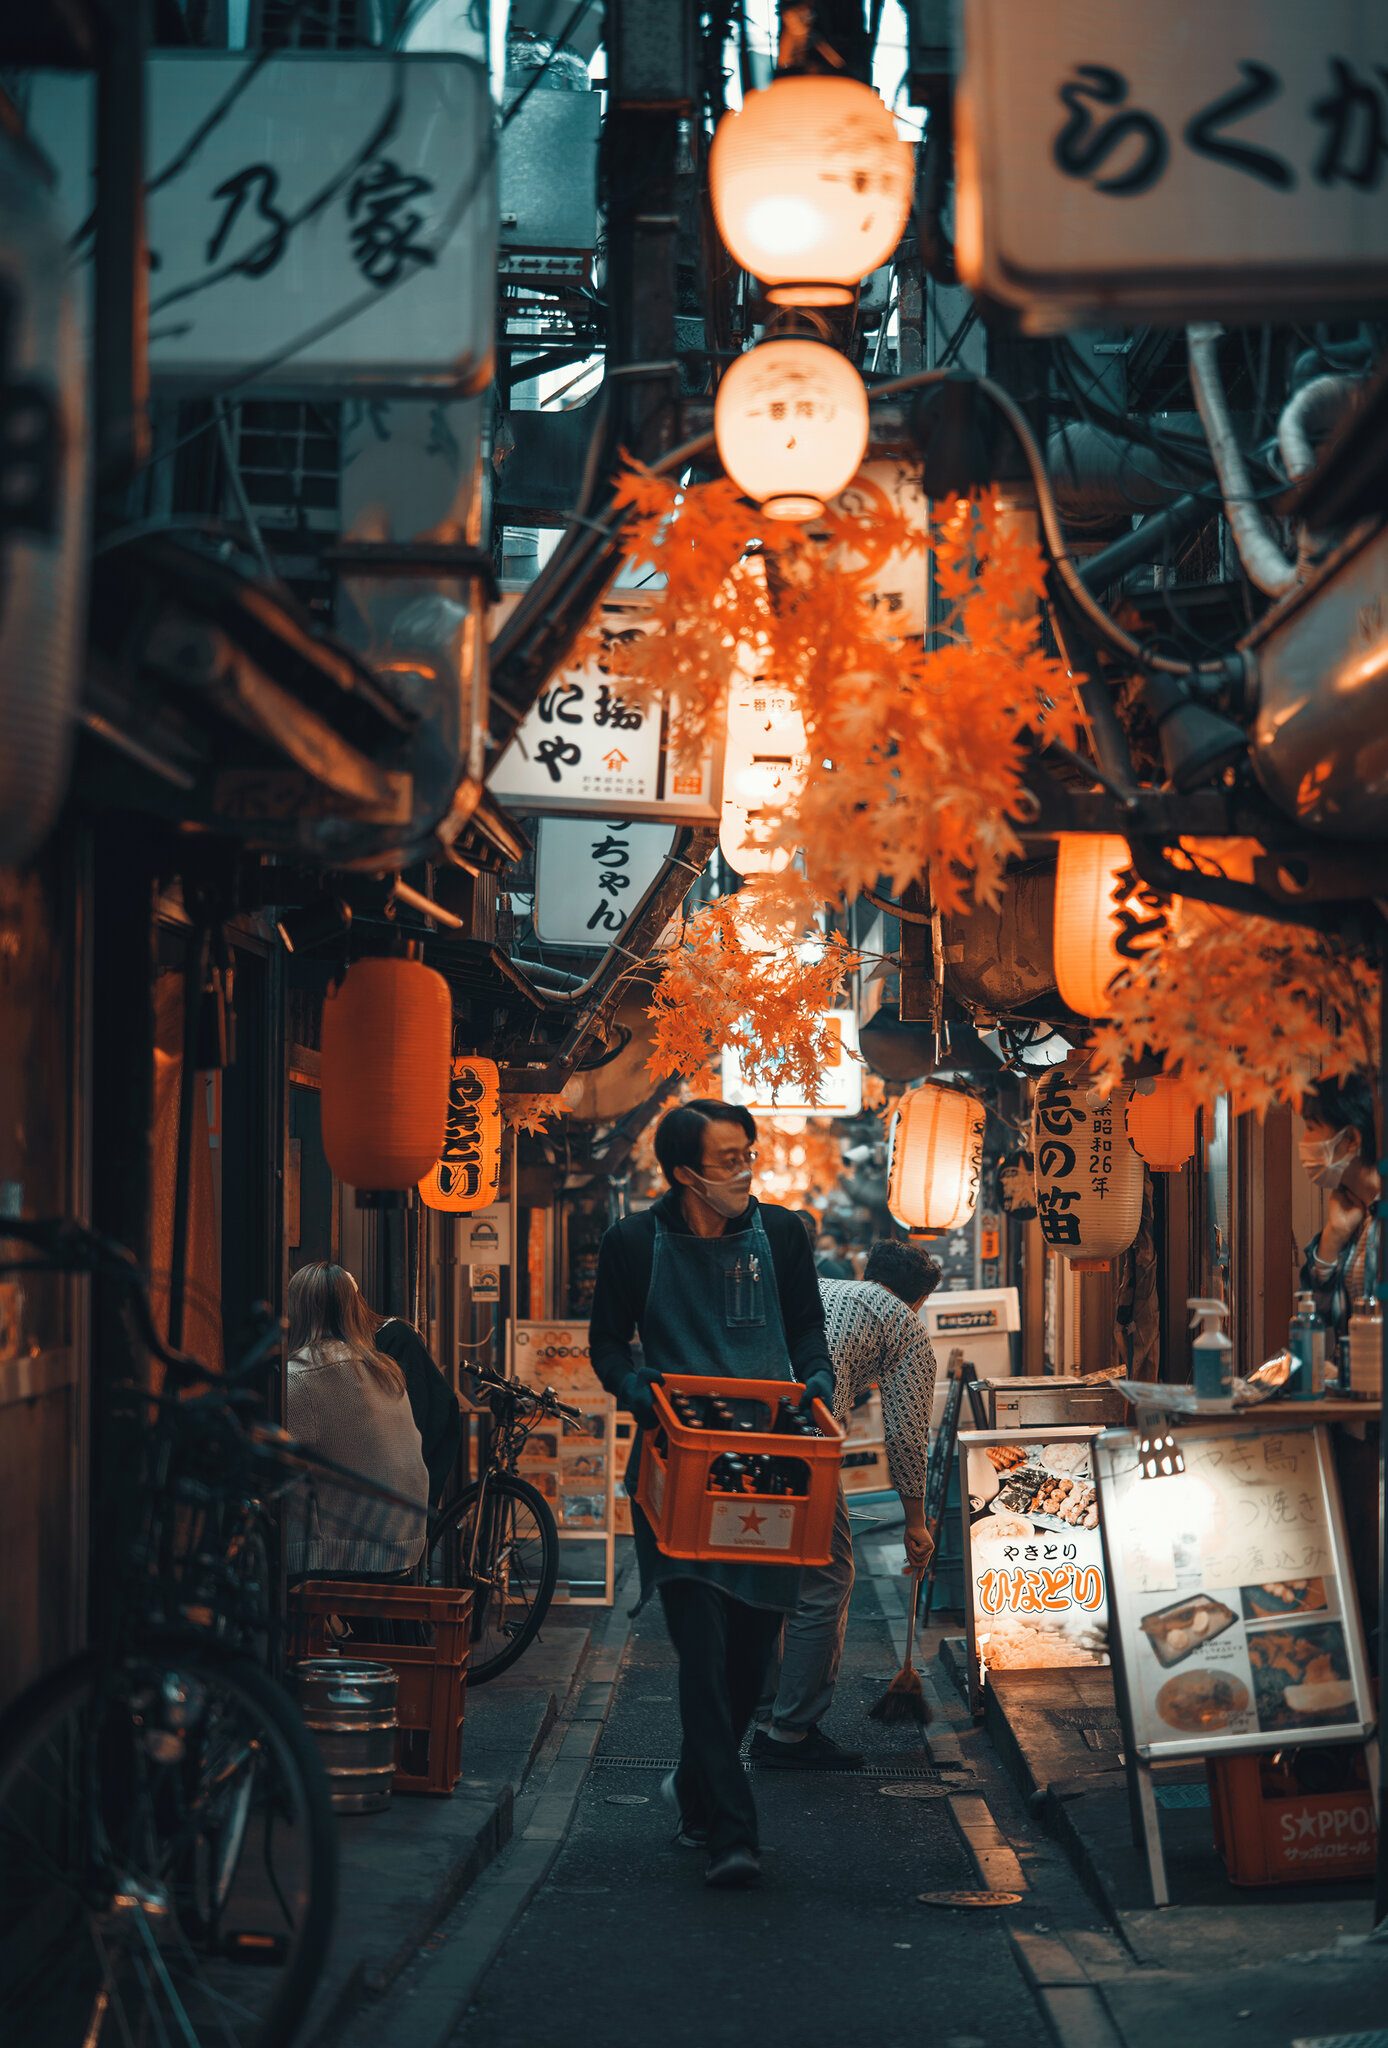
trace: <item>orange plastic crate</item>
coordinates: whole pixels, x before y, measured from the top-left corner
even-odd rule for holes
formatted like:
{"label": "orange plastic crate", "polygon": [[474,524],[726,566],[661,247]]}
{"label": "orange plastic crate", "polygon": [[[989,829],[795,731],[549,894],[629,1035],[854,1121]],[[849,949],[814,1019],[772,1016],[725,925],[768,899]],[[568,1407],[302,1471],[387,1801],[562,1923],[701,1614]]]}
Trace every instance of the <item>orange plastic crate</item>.
{"label": "orange plastic crate", "polygon": [[[651,1389],[659,1422],[643,1439],[637,1499],[652,1528],[658,1547],[671,1557],[712,1561],[746,1561],[755,1557],[778,1563],[819,1565],[829,1562],[844,1433],[822,1402],[815,1401],[812,1413],[822,1436],[820,1440],[772,1434],[777,1402],[797,1392],[796,1382],[724,1378],[700,1375],[667,1376]],[[727,1493],[709,1489],[709,1468],[727,1452],[743,1456],[767,1455],[808,1467],[809,1492],[793,1497]],[[688,1428],[677,1419],[667,1397],[671,1391],[715,1395],[740,1402],[759,1401],[767,1412],[765,1433]]]}

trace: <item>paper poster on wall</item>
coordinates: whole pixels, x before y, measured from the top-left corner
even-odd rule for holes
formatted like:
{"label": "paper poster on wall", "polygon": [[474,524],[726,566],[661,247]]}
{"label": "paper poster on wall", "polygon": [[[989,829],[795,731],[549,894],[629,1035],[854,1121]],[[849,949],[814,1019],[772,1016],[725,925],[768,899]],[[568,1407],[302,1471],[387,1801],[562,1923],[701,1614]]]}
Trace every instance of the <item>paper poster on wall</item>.
{"label": "paper poster on wall", "polygon": [[1133,1742],[1143,1758],[1276,1748],[1285,1744],[1354,1740],[1373,1726],[1364,1646],[1334,1475],[1324,1431],[1314,1425],[1237,1429],[1195,1427],[1178,1431],[1185,1472],[1153,1479],[1141,1476],[1134,1435],[1109,1433],[1099,1448],[1098,1466]]}
{"label": "paper poster on wall", "polygon": [[1054,1427],[1035,1431],[963,1432],[959,1436],[966,1591],[965,1601],[972,1681],[977,1699],[987,1672],[1108,1664],[1108,1591],[1092,1465],[1093,1429]]}

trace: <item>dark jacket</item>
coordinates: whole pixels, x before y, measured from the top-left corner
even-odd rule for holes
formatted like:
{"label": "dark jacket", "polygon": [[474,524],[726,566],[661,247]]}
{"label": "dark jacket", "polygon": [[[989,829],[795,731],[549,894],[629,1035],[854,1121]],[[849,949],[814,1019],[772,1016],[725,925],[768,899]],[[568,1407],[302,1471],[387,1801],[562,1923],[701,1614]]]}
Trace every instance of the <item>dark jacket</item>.
{"label": "dark jacket", "polygon": [[399,1318],[390,1318],[376,1333],[376,1347],[396,1362],[404,1374],[408,1399],[420,1439],[429,1481],[429,1503],[438,1505],[455,1463],[461,1439],[462,1420],[457,1400],[413,1325]]}
{"label": "dark jacket", "polygon": [[[657,1214],[677,1234],[690,1235],[679,1192],[671,1189],[653,1208],[628,1217],[609,1228],[602,1240],[590,1324],[590,1359],[599,1380],[615,1396],[634,1364],[632,1346],[649,1292]],[[769,1240],[793,1373],[802,1382],[817,1370],[833,1375],[824,1329],[824,1314],[808,1235],[794,1211],[753,1201]],[[729,1235],[747,1230],[752,1220],[751,1210],[728,1226]]]}
{"label": "dark jacket", "polygon": [[1382,1258],[1377,1220],[1370,1211],[1338,1255],[1332,1273],[1319,1272],[1316,1263],[1319,1233],[1306,1245],[1300,1276],[1300,1287],[1315,1294],[1317,1309],[1337,1340],[1347,1333],[1350,1316],[1356,1304],[1351,1297],[1348,1274],[1358,1252],[1364,1231],[1370,1232],[1364,1279],[1364,1291],[1372,1293],[1378,1281]]}

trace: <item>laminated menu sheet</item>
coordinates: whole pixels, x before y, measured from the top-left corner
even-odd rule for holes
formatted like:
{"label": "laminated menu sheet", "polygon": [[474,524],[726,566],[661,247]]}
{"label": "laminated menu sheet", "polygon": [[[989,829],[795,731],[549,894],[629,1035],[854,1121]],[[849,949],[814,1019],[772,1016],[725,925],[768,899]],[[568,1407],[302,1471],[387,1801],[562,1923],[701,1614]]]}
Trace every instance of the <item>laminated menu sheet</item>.
{"label": "laminated menu sheet", "polygon": [[1123,1689],[1136,1755],[1148,1759],[1361,1739],[1374,1725],[1365,1649],[1327,1434],[1320,1426],[1292,1422],[1282,1427],[1187,1426],[1177,1429],[1185,1473],[1147,1479],[1138,1468],[1136,1435],[1109,1431],[1095,1446],[1095,1469],[1109,1569],[1111,1620],[1119,1635]]}

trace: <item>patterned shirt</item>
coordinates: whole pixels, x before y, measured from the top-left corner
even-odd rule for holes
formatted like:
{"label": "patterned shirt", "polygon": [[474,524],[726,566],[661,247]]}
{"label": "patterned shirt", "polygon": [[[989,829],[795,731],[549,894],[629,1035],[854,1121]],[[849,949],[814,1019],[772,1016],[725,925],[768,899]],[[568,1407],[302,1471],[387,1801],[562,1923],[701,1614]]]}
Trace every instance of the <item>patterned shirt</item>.
{"label": "patterned shirt", "polygon": [[923,1499],[936,1362],[929,1336],[915,1314],[897,1296],[874,1282],[819,1280],[825,1312],[826,1333],[835,1371],[834,1412],[839,1423],[847,1428],[853,1406],[875,1383],[880,1389],[887,1460],[892,1485],[905,1500]]}

